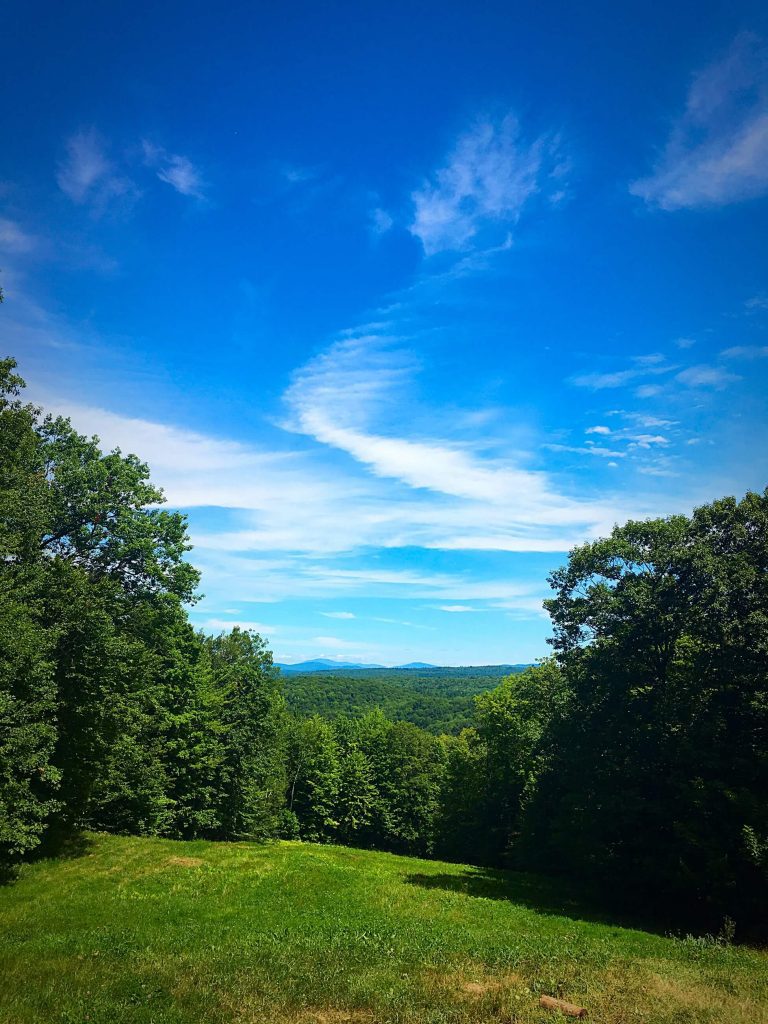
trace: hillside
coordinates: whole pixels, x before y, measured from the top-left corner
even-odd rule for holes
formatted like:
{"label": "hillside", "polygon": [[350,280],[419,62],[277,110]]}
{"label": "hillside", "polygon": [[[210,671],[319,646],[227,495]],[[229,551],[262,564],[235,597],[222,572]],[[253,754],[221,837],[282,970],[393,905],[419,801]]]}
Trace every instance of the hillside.
{"label": "hillside", "polygon": [[503,677],[526,667],[509,665],[462,668],[416,667],[412,668],[347,670],[337,673],[326,671],[298,673],[291,672],[283,674],[283,690],[290,709],[301,715],[317,714],[330,718],[343,714],[356,716],[374,707],[381,707],[390,719],[409,721],[433,733],[456,733],[470,725],[472,720],[473,696],[496,687]]}
{"label": "hillside", "polygon": [[276,1024],[465,1024],[558,1021],[537,1006],[540,993],[555,993],[587,1006],[592,1020],[604,1024],[748,1023],[768,1020],[768,955],[707,940],[680,940],[600,922],[551,884],[534,877],[343,848],[284,843],[266,846],[128,838],[92,834],[68,857],[25,866],[18,880],[0,889],[0,1023],[5,1024],[115,1024],[208,1024],[272,1022]]}

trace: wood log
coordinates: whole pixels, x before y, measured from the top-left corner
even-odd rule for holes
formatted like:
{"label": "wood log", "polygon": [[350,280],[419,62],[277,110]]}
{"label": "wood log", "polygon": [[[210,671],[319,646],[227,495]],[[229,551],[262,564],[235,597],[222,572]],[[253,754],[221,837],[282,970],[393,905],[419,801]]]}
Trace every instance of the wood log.
{"label": "wood log", "polygon": [[587,1016],[587,1010],[574,1004],[546,995],[541,995],[540,1000],[540,1006],[551,1010],[555,1010],[570,1016],[579,1018],[583,1018]]}

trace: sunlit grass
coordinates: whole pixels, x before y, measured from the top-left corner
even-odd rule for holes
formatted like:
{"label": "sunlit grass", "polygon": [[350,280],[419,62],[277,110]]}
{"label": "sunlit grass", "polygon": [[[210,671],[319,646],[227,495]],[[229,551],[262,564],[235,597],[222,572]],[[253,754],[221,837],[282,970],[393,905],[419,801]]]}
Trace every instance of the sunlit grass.
{"label": "sunlit grass", "polygon": [[681,940],[588,920],[551,885],[535,878],[343,848],[287,843],[265,846],[91,836],[77,856],[26,866],[17,881],[0,889],[0,1022],[62,1024],[270,1022],[431,1024],[554,1020],[537,1006],[539,993],[553,993],[586,1006],[595,1022],[724,1022],[742,1024],[768,1021],[768,954],[701,940]]}

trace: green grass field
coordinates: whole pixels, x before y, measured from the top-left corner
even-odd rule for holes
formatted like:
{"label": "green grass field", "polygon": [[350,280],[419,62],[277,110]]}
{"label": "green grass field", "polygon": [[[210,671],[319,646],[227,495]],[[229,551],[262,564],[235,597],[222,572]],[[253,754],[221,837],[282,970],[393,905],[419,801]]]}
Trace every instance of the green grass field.
{"label": "green grass field", "polygon": [[743,1024],[768,1021],[768,953],[704,940],[676,939],[586,919],[549,884],[535,878],[350,849],[293,843],[271,845],[190,843],[96,835],[87,837],[77,855],[28,865],[17,880],[0,889],[0,1020],[5,1024],[82,1024],[222,1022],[445,1024],[449,1022],[556,1022],[560,1017],[538,1007],[539,993],[556,994],[586,1006],[593,1022],[716,1022]]}

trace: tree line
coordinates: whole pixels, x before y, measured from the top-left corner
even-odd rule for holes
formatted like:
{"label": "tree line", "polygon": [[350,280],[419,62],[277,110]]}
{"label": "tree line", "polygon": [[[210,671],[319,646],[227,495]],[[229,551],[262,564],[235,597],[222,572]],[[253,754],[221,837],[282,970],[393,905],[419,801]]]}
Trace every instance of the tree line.
{"label": "tree line", "polygon": [[726,914],[747,931],[765,929],[768,881],[768,491],[714,502],[686,516],[625,524],[605,539],[577,547],[552,577],[553,657],[474,697],[470,725],[457,735],[437,735],[374,710],[329,718],[291,714],[269,651],[259,635],[238,629],[212,638],[195,631],[186,615],[200,578],[189,562],[185,517],[165,509],[146,465],[132,455],[101,452],[97,440],[23,402],[13,359],[0,362],[0,863],[10,866],[56,836],[86,828],[186,838],[261,839],[277,837],[336,842],[495,866],[525,867],[567,874],[683,923],[718,924]]}

